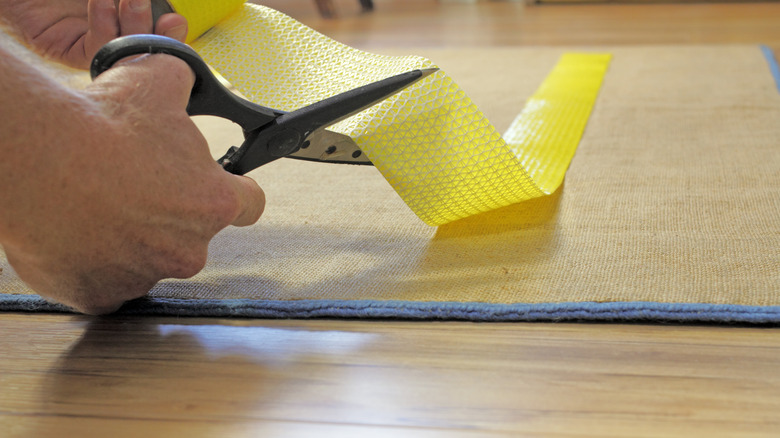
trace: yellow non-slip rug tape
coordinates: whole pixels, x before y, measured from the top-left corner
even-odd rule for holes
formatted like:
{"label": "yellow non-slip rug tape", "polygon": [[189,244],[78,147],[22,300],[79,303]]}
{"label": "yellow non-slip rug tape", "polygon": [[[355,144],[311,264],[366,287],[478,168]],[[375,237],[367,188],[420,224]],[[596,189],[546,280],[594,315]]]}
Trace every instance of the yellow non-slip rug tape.
{"label": "yellow non-slip rug tape", "polygon": [[188,34],[186,40],[189,44],[224,18],[237,10],[244,2],[244,0],[166,0],[174,11],[186,17],[188,22]]}
{"label": "yellow non-slip rug tape", "polygon": [[[330,128],[352,137],[405,202],[422,220],[431,225],[440,225],[462,218],[554,192],[561,183],[584,130],[610,60],[609,54],[566,54],[562,58],[503,137],[496,130],[461,88],[441,70],[390,99]],[[243,94],[259,104],[283,110],[293,110],[341,92],[409,70],[435,66],[430,60],[415,56],[393,57],[367,53],[336,42],[275,10],[238,1],[214,1],[172,0],[171,6],[190,21],[192,47]],[[485,81],[493,74],[513,74],[486,66]],[[201,29],[210,29],[200,36]]]}

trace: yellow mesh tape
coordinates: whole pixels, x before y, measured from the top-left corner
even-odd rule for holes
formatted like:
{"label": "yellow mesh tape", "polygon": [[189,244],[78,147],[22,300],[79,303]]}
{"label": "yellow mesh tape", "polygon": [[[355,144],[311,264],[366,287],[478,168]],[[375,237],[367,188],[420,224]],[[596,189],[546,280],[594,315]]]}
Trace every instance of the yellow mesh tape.
{"label": "yellow mesh tape", "polygon": [[[390,99],[330,128],[352,137],[405,202],[422,220],[431,225],[439,225],[472,215],[551,193],[560,185],[584,130],[610,59],[609,54],[568,54],[563,57],[503,137],[496,130],[463,91],[442,70]],[[192,2],[199,14],[190,15],[177,8],[179,2],[173,1],[175,11],[185,14],[195,30],[209,25],[211,29],[192,43],[196,51],[242,93],[259,104],[283,110],[292,110],[344,91],[409,70],[435,66],[431,61],[418,57],[391,57],[367,53],[336,42],[275,10],[255,5],[245,5],[234,13],[209,11],[208,1]]]}
{"label": "yellow mesh tape", "polygon": [[524,168],[542,191],[549,194],[555,191],[563,181],[564,175],[580,141],[596,99],[611,58],[610,54],[593,54],[569,53],[562,56],[558,63],[529,101],[504,135],[503,138],[521,162]]}
{"label": "yellow mesh tape", "polygon": [[186,42],[190,43],[215,25],[222,19],[238,9],[244,2],[244,0],[213,0],[209,1],[197,0],[167,0],[174,11],[186,17],[188,21],[188,32]]}

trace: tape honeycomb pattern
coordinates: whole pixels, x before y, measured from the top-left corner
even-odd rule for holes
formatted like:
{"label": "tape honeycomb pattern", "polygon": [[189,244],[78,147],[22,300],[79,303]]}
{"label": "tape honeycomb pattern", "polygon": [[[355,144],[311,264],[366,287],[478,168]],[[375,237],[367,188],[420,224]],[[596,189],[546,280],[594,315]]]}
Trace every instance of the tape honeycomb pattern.
{"label": "tape honeycomb pattern", "polygon": [[[440,225],[462,218],[554,192],[561,183],[581,137],[610,61],[609,54],[565,54],[507,132],[502,137],[463,91],[441,70],[395,96],[330,128],[352,138],[415,214],[430,225]],[[416,56],[395,57],[372,54],[339,43],[270,8],[235,1],[229,2],[180,0],[171,2],[175,11],[198,10],[196,16],[185,13],[193,29],[210,29],[201,36],[195,30],[190,36],[193,48],[245,96],[264,106],[290,111],[359,86],[410,70],[436,66],[429,60]]]}

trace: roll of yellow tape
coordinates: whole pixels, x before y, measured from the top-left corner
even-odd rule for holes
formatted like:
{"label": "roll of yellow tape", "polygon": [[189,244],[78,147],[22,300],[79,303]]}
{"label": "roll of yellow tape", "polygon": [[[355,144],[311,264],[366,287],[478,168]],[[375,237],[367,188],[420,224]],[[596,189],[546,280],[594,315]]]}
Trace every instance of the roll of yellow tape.
{"label": "roll of yellow tape", "polygon": [[[392,98],[330,128],[353,138],[410,208],[427,224],[437,225],[554,192],[561,183],[584,130],[610,60],[609,54],[566,54],[560,61],[503,137],[496,130],[467,96],[444,72],[440,71]],[[238,1],[170,0],[171,7],[188,18],[192,31],[189,36],[199,35],[202,29],[209,29],[192,42],[193,48],[243,94],[259,104],[283,110],[293,110],[341,92],[409,70],[435,66],[431,61],[418,57],[391,57],[367,53],[336,42],[275,10]]]}

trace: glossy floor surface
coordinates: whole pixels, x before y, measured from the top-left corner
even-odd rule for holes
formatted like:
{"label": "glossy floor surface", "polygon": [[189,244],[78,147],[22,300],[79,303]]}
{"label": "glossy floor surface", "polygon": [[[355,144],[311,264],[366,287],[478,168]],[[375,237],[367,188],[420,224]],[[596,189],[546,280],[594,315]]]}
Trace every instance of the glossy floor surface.
{"label": "glossy floor surface", "polygon": [[227,437],[303,437],[314,436],[365,437],[459,437],[576,436],[580,437],[775,436],[780,429],[780,333],[762,328],[567,324],[489,324],[339,321],[258,321],[158,318],[117,318],[95,319],[74,316],[2,315],[0,319],[0,388],[0,429],[5,437],[124,437],[147,436]]}

